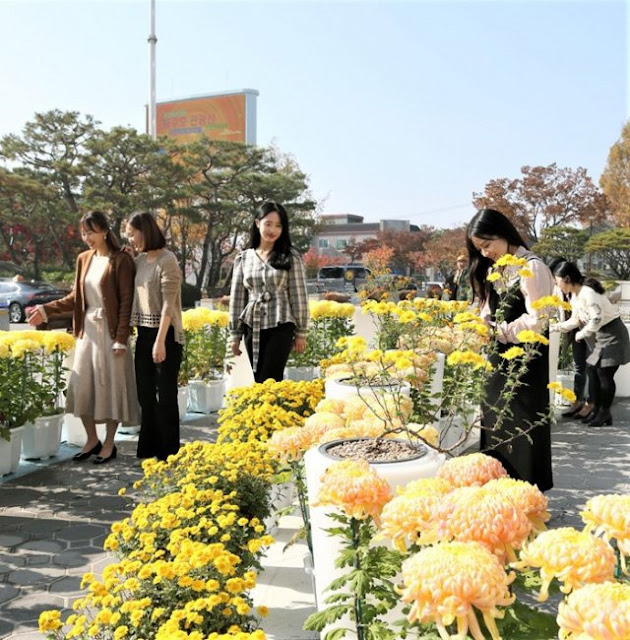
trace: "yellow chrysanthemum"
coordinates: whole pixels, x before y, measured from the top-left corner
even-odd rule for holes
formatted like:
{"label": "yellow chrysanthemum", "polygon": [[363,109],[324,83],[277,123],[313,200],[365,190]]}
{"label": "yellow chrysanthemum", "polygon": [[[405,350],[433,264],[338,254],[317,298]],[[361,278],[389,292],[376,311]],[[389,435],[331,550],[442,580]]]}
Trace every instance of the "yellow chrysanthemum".
{"label": "yellow chrysanthemum", "polygon": [[516,336],[517,340],[522,343],[540,343],[544,345],[549,345],[549,340],[545,336],[539,333],[532,330],[521,330]]}
{"label": "yellow chrysanthemum", "polygon": [[48,331],[43,332],[42,343],[44,347],[49,353],[57,350],[64,353],[71,351],[75,345],[75,338],[70,334],[64,331]]}
{"label": "yellow chrysanthemum", "polygon": [[338,415],[343,415],[345,409],[346,403],[344,400],[325,398],[321,399],[314,410],[317,412],[323,412],[334,413]]}
{"label": "yellow chrysanthemum", "polygon": [[440,503],[436,519],[436,532],[438,540],[475,541],[485,545],[493,554],[502,559],[516,560],[515,549],[520,548],[531,533],[532,525],[524,511],[511,500],[508,496],[497,491],[490,490],[484,487],[460,487],[447,494]]}
{"label": "yellow chrysanthemum", "polygon": [[599,584],[589,584],[574,591],[559,606],[557,620],[559,627],[559,640],[587,640],[591,639],[620,640],[627,640],[630,636],[630,585],[610,582]]}
{"label": "yellow chrysanthemum", "polygon": [[495,261],[494,266],[497,267],[511,266],[524,267],[527,265],[527,258],[519,258],[513,254],[507,253],[501,256]]}
{"label": "yellow chrysanthemum", "polygon": [[475,486],[481,486],[493,479],[507,476],[507,472],[498,460],[485,454],[479,453],[472,454],[456,457],[446,461],[436,475],[450,483],[452,487]]}
{"label": "yellow chrysanthemum", "polygon": [[41,342],[28,338],[16,341],[12,344],[11,348],[12,356],[16,358],[21,358],[27,353],[33,353],[38,351],[42,346]]}
{"label": "yellow chrysanthemum", "polygon": [[547,510],[548,506],[548,498],[539,490],[537,486],[533,485],[528,482],[507,477],[490,480],[484,487],[489,490],[497,491],[507,496],[525,513],[532,525],[534,532],[541,532],[546,530],[545,523],[550,519],[550,515]]}
{"label": "yellow chrysanthemum", "polygon": [[526,354],[523,348],[517,346],[513,346],[506,351],[500,354],[505,360],[511,360],[520,357]]}
{"label": "yellow chrysanthemum", "polygon": [[302,459],[303,454],[311,444],[311,433],[303,427],[290,427],[273,433],[271,437],[267,442],[268,449],[271,455],[281,461],[290,461]]}
{"label": "yellow chrysanthemum", "polygon": [[345,460],[331,464],[322,477],[322,482],[315,506],[322,505],[331,505],[344,511],[348,516],[358,519],[364,519],[370,516],[378,525],[380,513],[383,507],[391,498],[391,490],[388,483],[372,469],[366,461]]}
{"label": "yellow chrysanthemum", "polygon": [[522,268],[517,271],[518,275],[522,278],[529,278],[534,276],[534,274],[532,270],[528,268]]}
{"label": "yellow chrysanthemum", "polygon": [[501,277],[502,277],[500,273],[495,271],[488,274],[487,278],[486,278],[488,282],[495,282],[501,279]]}
{"label": "yellow chrysanthemum", "polygon": [[575,403],[577,399],[575,393],[571,390],[564,387],[558,382],[552,382],[547,385],[548,389],[552,390],[557,393],[558,393],[570,403]]}
{"label": "yellow chrysanthemum", "polygon": [[621,562],[624,573],[628,574],[625,556],[630,555],[630,495],[599,495],[588,500],[586,507],[580,514],[586,525],[585,531],[591,532],[595,535],[603,537],[607,542],[616,538],[618,548],[621,554]]}
{"label": "yellow chrysanthemum", "polygon": [[549,586],[554,577],[563,582],[561,589],[565,594],[588,583],[599,583],[613,579],[616,564],[615,553],[609,544],[585,532],[581,532],[569,527],[544,531],[532,542],[524,544],[520,556],[520,561],[513,564],[517,569],[540,568],[543,583],[538,599],[541,603],[547,599]]}
{"label": "yellow chrysanthemum", "polygon": [[63,625],[60,618],[60,611],[56,610],[49,610],[41,613],[39,617],[39,629],[40,633],[45,633],[58,631]]}
{"label": "yellow chrysanthemum", "polygon": [[440,436],[439,430],[432,425],[422,425],[415,423],[408,423],[406,427],[407,430],[420,438],[433,447],[438,447]]}
{"label": "yellow chrysanthemum", "polygon": [[546,309],[559,309],[570,310],[571,308],[570,304],[563,300],[557,295],[550,295],[548,296],[543,296],[532,302],[531,305],[533,309],[538,311]]}
{"label": "yellow chrysanthemum", "polygon": [[481,612],[486,626],[493,640],[501,639],[494,619],[503,616],[497,607],[510,605],[514,600],[508,589],[513,577],[507,574],[495,556],[482,546],[476,543],[454,542],[432,546],[404,561],[402,568],[403,583],[402,598],[404,602],[412,604],[408,618],[410,622],[435,623],[442,638],[451,638],[445,627],[457,622],[458,638],[466,638],[469,632],[475,640],[483,640],[484,637],[475,614],[475,608]]}

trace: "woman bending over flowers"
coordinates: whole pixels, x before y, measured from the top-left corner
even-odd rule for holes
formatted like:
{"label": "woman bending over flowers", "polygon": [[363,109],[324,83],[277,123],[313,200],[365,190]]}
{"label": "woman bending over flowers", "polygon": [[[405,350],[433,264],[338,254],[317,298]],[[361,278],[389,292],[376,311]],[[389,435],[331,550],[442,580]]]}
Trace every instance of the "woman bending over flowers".
{"label": "woman bending over flowers", "polygon": [[[482,409],[481,449],[499,460],[513,478],[528,481],[544,491],[553,487],[549,414],[549,359],[547,341],[540,333],[545,324],[532,305],[538,299],[552,294],[554,283],[553,276],[544,262],[528,250],[524,241],[512,223],[500,212],[490,209],[478,211],[469,224],[467,231],[467,243],[470,265],[470,277],[475,299],[479,300],[482,317],[493,331],[494,343],[489,356],[493,371],[487,381],[485,398]],[[514,393],[506,393],[506,384],[514,345],[533,341],[538,342]]]}
{"label": "woman bending over flowers", "polygon": [[298,353],[303,352],[306,346],[309,312],[305,270],[301,257],[292,247],[289,232],[289,221],[284,206],[268,201],[259,208],[252,225],[250,235],[250,247],[237,256],[234,266],[229,308],[233,355],[240,355],[240,341],[243,336],[256,382],[262,382],[267,379],[282,380],[285,366],[292,348]]}

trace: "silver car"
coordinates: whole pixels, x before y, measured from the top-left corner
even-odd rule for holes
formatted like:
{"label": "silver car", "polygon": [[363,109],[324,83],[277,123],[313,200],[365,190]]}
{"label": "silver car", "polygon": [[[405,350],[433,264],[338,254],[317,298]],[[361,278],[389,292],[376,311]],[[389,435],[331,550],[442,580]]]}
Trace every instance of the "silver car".
{"label": "silver car", "polygon": [[12,323],[17,323],[24,322],[26,318],[26,309],[32,306],[49,302],[62,298],[68,294],[68,290],[56,286],[51,284],[39,281],[17,281],[13,279],[0,278],[0,307],[8,308],[9,320]]}

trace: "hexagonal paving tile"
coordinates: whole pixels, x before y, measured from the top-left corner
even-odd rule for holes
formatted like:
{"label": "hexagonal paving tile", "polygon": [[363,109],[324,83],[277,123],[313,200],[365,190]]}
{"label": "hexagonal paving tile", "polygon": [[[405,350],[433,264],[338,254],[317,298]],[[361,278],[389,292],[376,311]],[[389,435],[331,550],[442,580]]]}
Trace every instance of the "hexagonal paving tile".
{"label": "hexagonal paving tile", "polygon": [[19,589],[11,585],[6,584],[2,584],[0,587],[0,603],[5,603],[14,598],[20,593]]}
{"label": "hexagonal paving tile", "polygon": [[76,575],[78,576],[66,576],[52,583],[49,589],[51,593],[68,595],[70,594],[76,597],[82,591],[81,586],[82,576]]}
{"label": "hexagonal paving tile", "polygon": [[98,536],[103,534],[103,525],[85,524],[71,524],[70,526],[56,533],[55,538],[60,540],[75,541],[87,541]]}
{"label": "hexagonal paving tile", "polygon": [[52,579],[60,577],[64,575],[63,569],[54,567],[43,567],[39,569],[32,568],[28,569],[20,569],[10,572],[6,578],[8,583],[19,586],[27,586],[47,584],[52,581]]}
{"label": "hexagonal paving tile", "polygon": [[28,539],[27,536],[18,534],[0,534],[0,547],[10,548],[23,543]]}
{"label": "hexagonal paving tile", "polygon": [[41,539],[37,540],[31,540],[19,545],[16,550],[21,551],[36,551],[44,553],[57,553],[61,551],[65,548],[65,544],[55,541]]}
{"label": "hexagonal paving tile", "polygon": [[56,595],[40,592],[40,593],[23,596],[8,603],[3,609],[5,616],[17,623],[28,621],[33,621],[35,629],[37,627],[37,621],[41,612],[55,608],[59,609],[64,606],[64,599]]}
{"label": "hexagonal paving tile", "polygon": [[104,553],[101,548],[83,546],[68,550],[54,556],[53,561],[55,564],[63,567],[77,567],[84,566],[96,560],[96,557],[100,556]]}

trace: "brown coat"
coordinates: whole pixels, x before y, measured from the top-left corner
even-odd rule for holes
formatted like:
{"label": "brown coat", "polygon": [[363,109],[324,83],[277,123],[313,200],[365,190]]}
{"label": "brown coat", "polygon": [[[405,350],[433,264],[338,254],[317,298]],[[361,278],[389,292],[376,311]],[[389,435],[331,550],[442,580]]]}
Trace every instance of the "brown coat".
{"label": "brown coat", "polygon": [[[131,331],[130,322],[131,311],[134,295],[135,266],[133,258],[127,252],[121,251],[110,256],[109,264],[101,281],[104,309],[111,338],[116,342],[126,344]],[[85,307],[85,296],[84,281],[90,263],[95,251],[89,249],[78,256],[76,264],[75,280],[72,292],[63,298],[43,305],[46,314],[51,315],[68,311],[73,311],[73,331],[76,338],[82,337],[84,325]]]}

